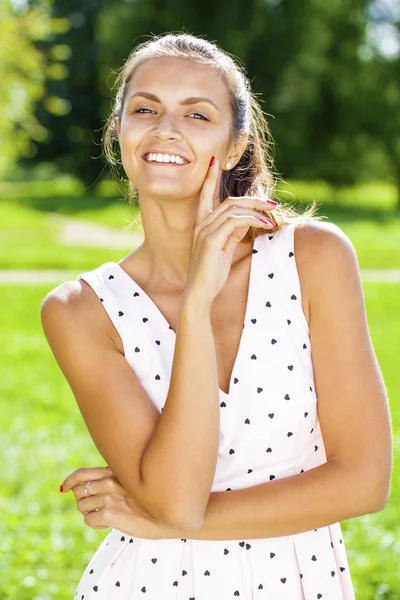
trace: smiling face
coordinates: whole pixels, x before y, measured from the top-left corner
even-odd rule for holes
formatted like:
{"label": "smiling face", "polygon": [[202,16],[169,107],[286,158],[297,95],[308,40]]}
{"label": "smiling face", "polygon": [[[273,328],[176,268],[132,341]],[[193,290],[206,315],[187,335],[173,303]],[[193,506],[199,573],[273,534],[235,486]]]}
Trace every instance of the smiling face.
{"label": "smiling face", "polygon": [[[231,123],[231,113],[227,88],[221,77],[209,67],[190,60],[173,57],[162,57],[147,60],[138,67],[128,84],[121,119],[116,123],[123,167],[129,179],[138,190],[140,200],[145,195],[178,198],[197,197],[200,191],[209,166],[210,159],[214,155],[222,162],[221,168],[228,159],[233,167],[238,161],[246,146],[243,142],[229,146],[229,134]],[[166,163],[146,160],[148,153],[160,155],[174,155],[184,160]]]}

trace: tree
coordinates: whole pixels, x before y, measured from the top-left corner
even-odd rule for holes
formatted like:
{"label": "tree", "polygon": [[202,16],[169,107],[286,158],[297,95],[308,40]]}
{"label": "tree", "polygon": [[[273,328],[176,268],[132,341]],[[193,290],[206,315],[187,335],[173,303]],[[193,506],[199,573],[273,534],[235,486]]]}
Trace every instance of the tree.
{"label": "tree", "polygon": [[97,160],[101,153],[100,146],[102,119],[100,108],[101,104],[101,97],[98,84],[98,75],[100,67],[98,61],[98,51],[97,18],[103,4],[102,0],[70,0],[66,3],[62,0],[53,0],[52,13],[54,18],[65,20],[70,23],[69,29],[43,45],[43,52],[47,54],[52,52],[52,44],[69,49],[65,64],[68,71],[68,77],[47,79],[46,86],[47,97],[65,98],[69,103],[64,107],[60,105],[60,110],[50,110],[46,100],[36,106],[36,116],[51,133],[51,138],[44,143],[39,145],[35,161],[55,161],[63,172],[73,173],[88,186],[94,184],[101,174],[104,166],[101,160]]}
{"label": "tree", "polygon": [[[4,176],[20,158],[36,156],[36,142],[45,142],[49,137],[49,131],[34,114],[34,105],[45,96],[45,84],[49,69],[55,71],[62,69],[62,58],[54,54],[52,58],[43,54],[37,45],[40,41],[49,40],[55,31],[64,31],[68,26],[68,22],[51,18],[48,4],[43,3],[39,6],[19,12],[9,0],[4,0],[0,7],[0,79],[2,83],[2,93],[0,97],[0,136],[2,140],[0,159],[0,174]],[[48,99],[56,102],[58,98]]]}

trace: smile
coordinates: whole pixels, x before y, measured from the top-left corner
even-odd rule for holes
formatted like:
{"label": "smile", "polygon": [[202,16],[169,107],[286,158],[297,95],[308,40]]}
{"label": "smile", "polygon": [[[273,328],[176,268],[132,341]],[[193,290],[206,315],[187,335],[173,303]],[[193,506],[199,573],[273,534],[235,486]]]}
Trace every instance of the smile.
{"label": "smile", "polygon": [[152,166],[165,167],[183,167],[190,163],[184,164],[180,164],[169,162],[171,163],[163,162],[149,161],[145,159],[143,160],[148,164]]}
{"label": "smile", "polygon": [[154,153],[148,153],[142,157],[147,163],[162,166],[186,166],[190,162],[183,158],[178,155],[173,155]]}

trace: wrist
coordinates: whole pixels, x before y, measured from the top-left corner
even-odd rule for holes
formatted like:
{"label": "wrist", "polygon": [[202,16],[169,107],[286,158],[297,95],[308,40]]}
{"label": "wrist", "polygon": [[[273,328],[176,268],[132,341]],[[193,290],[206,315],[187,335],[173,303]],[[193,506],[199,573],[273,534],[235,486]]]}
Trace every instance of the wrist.
{"label": "wrist", "polygon": [[213,300],[207,300],[198,296],[193,292],[187,291],[189,292],[185,292],[181,300],[181,304],[180,308],[179,317],[189,322],[193,320],[197,322],[199,318],[206,317],[204,318],[210,317],[211,309]]}

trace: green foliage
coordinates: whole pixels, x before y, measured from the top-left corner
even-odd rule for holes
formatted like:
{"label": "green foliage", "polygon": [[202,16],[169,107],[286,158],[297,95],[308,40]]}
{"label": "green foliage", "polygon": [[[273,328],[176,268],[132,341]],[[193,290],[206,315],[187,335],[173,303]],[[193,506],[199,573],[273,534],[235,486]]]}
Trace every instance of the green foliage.
{"label": "green foliage", "polygon": [[[98,49],[102,42],[97,33],[97,20],[104,4],[104,0],[68,0],[52,0],[52,16],[58,20],[66,20],[70,25],[69,30],[58,33],[44,49],[47,54],[62,56],[64,60],[63,67],[68,70],[69,77],[64,78],[59,68],[52,72],[52,77],[46,80],[46,96],[51,99],[51,103],[38,103],[35,113],[46,128],[53,132],[50,142],[37,144],[37,154],[33,160],[28,160],[23,163],[28,167],[42,161],[56,163],[61,172],[74,174],[88,186],[94,184],[104,171],[104,165],[100,158],[101,121],[104,115],[100,113],[102,95],[107,93],[106,81],[99,83],[99,72]],[[61,98],[68,100],[68,106],[62,105]]]}
{"label": "green foliage", "polygon": [[[0,175],[8,171],[13,164],[21,157],[33,157],[37,151],[34,142],[46,142],[49,138],[49,131],[34,114],[34,104],[45,97],[45,82],[48,77],[66,77],[65,66],[61,63],[65,55],[65,50],[55,48],[53,54],[44,54],[40,48],[40,43],[51,38],[56,31],[67,30],[69,21],[53,19],[50,14],[50,4],[45,2],[18,15],[10,0],[4,0],[0,5],[0,78],[2,85],[2,93],[0,97],[0,137],[2,141],[2,147],[0,155]],[[64,111],[69,101],[50,96],[44,99],[48,110]]]}
{"label": "green foliage", "polygon": [[243,65],[269,122],[276,144],[276,168],[286,178],[323,179],[337,188],[375,178],[395,183],[400,208],[400,123],[399,116],[400,82],[400,50],[395,48],[390,56],[383,53],[380,40],[391,26],[393,40],[400,27],[399,14],[391,3],[380,0],[266,0],[248,0],[243,12],[243,0],[219,0],[217,12],[213,0],[203,0],[201,5],[181,0],[169,0],[167,10],[164,0],[58,0],[30,1],[28,12],[16,13],[10,0],[5,0],[1,8],[0,41],[0,75],[7,83],[7,92],[0,100],[0,133],[7,142],[0,169],[11,177],[10,167],[20,158],[19,165],[27,171],[43,162],[80,178],[88,188],[99,180],[108,169],[101,148],[101,134],[114,92],[109,92],[117,73],[134,47],[156,34],[187,32],[216,42]]}

